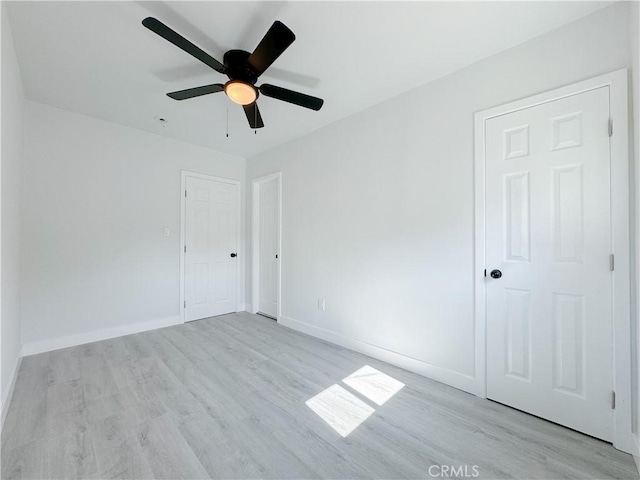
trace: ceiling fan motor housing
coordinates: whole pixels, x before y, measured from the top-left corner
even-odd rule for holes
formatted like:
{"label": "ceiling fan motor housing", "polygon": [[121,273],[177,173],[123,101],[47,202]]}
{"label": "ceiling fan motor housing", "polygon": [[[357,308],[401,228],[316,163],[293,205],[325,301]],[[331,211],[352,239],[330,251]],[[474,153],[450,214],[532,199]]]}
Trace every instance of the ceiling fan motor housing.
{"label": "ceiling fan motor housing", "polygon": [[247,60],[251,53],[241,50],[229,50],[224,55],[223,60],[226,70],[227,76],[232,80],[240,80],[253,85],[257,82],[258,76],[252,67],[248,64]]}

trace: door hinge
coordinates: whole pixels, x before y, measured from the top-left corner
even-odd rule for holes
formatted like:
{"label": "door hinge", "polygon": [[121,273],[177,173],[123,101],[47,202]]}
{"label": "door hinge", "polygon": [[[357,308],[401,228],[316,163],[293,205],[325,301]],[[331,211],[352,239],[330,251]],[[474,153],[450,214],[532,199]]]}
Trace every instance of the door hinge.
{"label": "door hinge", "polygon": [[610,271],[614,271],[615,267],[615,263],[614,254],[610,254]]}
{"label": "door hinge", "polygon": [[616,395],[615,391],[612,391],[611,394],[611,408],[614,409],[616,408]]}
{"label": "door hinge", "polygon": [[185,254],[187,251],[187,247],[185,244],[184,249]]}
{"label": "door hinge", "polygon": [[185,189],[185,199],[187,196],[187,192]]}
{"label": "door hinge", "polygon": [[611,137],[613,133],[613,120],[610,118],[608,121],[608,133],[609,137]]}
{"label": "door hinge", "polygon": [[187,309],[186,308],[186,301],[185,299],[183,306],[183,308]]}
{"label": "door hinge", "polygon": [[487,271],[488,270],[484,269],[484,277],[488,276],[487,275]]}

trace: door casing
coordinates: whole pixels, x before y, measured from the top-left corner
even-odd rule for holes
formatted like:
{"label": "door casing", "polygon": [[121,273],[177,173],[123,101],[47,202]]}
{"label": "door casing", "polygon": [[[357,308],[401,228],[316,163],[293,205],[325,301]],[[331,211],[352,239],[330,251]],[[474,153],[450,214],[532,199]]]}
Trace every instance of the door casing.
{"label": "door casing", "polygon": [[629,166],[628,83],[628,69],[622,69],[607,74],[476,113],[474,119],[475,129],[475,255],[474,276],[475,298],[475,394],[486,399],[486,288],[484,272],[488,267],[485,260],[486,245],[485,234],[485,122],[491,118],[603,87],[609,87],[610,99],[610,118],[613,128],[613,133],[610,139],[611,175],[611,221],[613,253],[615,257],[615,268],[613,272],[612,307],[613,331],[613,370],[612,375],[616,401],[613,419],[613,445],[620,450],[637,455],[632,433],[631,348],[630,221]]}
{"label": "door casing", "polygon": [[282,173],[279,172],[252,180],[252,271],[252,304],[249,310],[254,314],[258,312],[259,308],[259,288],[260,290],[259,271],[260,256],[259,247],[259,210],[260,206],[259,197],[259,189],[261,184],[272,180],[277,179],[278,183],[278,253],[279,259],[277,267],[278,273],[277,296],[277,312],[276,321],[280,322],[282,298],[281,296],[282,270],[282,177]]}
{"label": "door casing", "polygon": [[241,200],[242,196],[241,187],[241,182],[237,180],[228,179],[190,171],[181,170],[181,186],[180,195],[181,199],[180,216],[180,290],[179,294],[180,300],[179,307],[180,323],[185,323],[185,258],[186,230],[186,200],[185,196],[186,186],[186,178],[191,177],[236,185],[237,197],[237,235],[238,243],[237,248],[238,262],[236,262],[236,312],[245,310],[240,301],[241,294],[244,290],[243,277],[242,273],[245,265],[244,258],[243,239],[241,235],[241,227],[243,222],[242,215],[242,207]]}

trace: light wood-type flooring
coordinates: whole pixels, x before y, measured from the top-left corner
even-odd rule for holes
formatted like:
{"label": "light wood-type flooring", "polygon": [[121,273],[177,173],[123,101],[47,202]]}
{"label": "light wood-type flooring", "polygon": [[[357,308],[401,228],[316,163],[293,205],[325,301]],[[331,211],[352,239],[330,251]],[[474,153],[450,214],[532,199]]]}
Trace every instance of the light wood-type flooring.
{"label": "light wood-type flooring", "polygon": [[[2,436],[2,479],[122,478],[321,479],[419,479],[459,477],[495,479],[638,478],[632,457],[614,449],[611,445],[504,406],[474,396],[354,352],[287,329],[266,318],[245,313],[237,313],[23,358]],[[365,417],[346,437],[340,435]],[[365,375],[352,375],[366,366]],[[356,382],[342,381],[350,375]],[[397,393],[398,381],[405,385]],[[381,397],[390,397],[380,406]]]}

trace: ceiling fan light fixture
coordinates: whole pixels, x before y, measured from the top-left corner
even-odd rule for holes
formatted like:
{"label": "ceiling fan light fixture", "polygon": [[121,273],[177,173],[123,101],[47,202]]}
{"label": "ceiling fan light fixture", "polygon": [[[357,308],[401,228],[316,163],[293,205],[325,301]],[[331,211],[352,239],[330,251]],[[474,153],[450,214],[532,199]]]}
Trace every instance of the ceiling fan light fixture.
{"label": "ceiling fan light fixture", "polygon": [[231,80],[224,85],[224,90],[227,96],[234,102],[243,106],[251,104],[257,99],[257,90],[249,83],[239,80]]}

